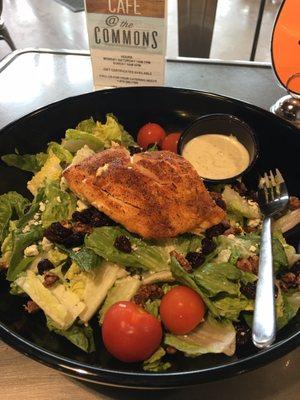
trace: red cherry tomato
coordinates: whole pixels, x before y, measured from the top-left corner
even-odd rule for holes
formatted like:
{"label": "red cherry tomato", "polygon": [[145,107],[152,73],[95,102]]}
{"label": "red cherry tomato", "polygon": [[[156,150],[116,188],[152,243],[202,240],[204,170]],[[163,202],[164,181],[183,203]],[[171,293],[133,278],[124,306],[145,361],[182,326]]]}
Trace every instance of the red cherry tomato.
{"label": "red cherry tomato", "polygon": [[162,299],[160,307],[160,316],[166,328],[171,332],[175,334],[186,334],[193,330],[203,319],[205,312],[205,305],[201,297],[193,290],[185,286],[177,286],[166,293]]}
{"label": "red cherry tomato", "polygon": [[118,359],[124,362],[135,362],[142,361],[150,357],[156,351],[160,344],[162,339],[162,332],[161,323],[153,316],[132,302],[128,301],[120,301],[109,308],[105,315],[102,328],[102,333],[104,345],[111,354]]}
{"label": "red cherry tomato", "polygon": [[169,134],[168,134],[162,143],[162,150],[167,150],[172,152],[177,153],[177,147],[179,139],[181,134],[179,133],[171,133]]}
{"label": "red cherry tomato", "polygon": [[148,123],[141,127],[138,133],[137,140],[139,146],[146,150],[148,146],[155,143],[159,145],[162,143],[166,135],[166,133],[164,129],[159,125],[155,123]]}

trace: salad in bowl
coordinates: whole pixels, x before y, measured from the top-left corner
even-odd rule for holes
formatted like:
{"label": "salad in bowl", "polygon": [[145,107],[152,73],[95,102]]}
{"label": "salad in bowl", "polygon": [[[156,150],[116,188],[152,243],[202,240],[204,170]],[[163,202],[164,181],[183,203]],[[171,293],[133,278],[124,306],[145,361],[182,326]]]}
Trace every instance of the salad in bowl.
{"label": "salad in bowl", "polygon": [[[172,355],[180,351],[188,357],[197,357],[209,353],[223,353],[231,357],[239,346],[244,346],[250,339],[258,269],[260,236],[262,218],[255,192],[249,191],[241,181],[207,188],[190,163],[175,153],[178,134],[165,138],[164,129],[156,129],[154,137],[143,127],[137,143],[112,114],[107,114],[105,124],[91,119],[80,122],[75,129],[68,129],[61,143],[51,142],[45,151],[34,155],[9,154],[2,157],[4,163],[34,173],[26,186],[33,197],[28,199],[15,192],[9,192],[0,196],[0,234],[1,250],[0,267],[10,284],[10,293],[24,298],[24,313],[44,313],[44,322],[49,330],[64,337],[85,352],[93,352],[102,335],[103,344],[112,356],[124,362],[141,362],[143,370],[156,372],[172,368]],[[277,329],[281,329],[297,314],[300,304],[300,256],[285,240],[283,234],[300,222],[300,201],[292,196],[289,207],[273,226],[273,258],[274,262]],[[90,321],[96,318],[100,329],[92,329]]]}

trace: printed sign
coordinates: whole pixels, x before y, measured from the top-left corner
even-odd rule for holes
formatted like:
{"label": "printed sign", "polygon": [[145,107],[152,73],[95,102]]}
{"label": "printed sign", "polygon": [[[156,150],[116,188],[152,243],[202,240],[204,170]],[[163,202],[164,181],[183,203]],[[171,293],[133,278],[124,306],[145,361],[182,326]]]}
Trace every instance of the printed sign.
{"label": "printed sign", "polygon": [[86,0],[86,14],[95,88],[127,86],[157,86],[164,84],[166,39],[166,24],[167,0]]}

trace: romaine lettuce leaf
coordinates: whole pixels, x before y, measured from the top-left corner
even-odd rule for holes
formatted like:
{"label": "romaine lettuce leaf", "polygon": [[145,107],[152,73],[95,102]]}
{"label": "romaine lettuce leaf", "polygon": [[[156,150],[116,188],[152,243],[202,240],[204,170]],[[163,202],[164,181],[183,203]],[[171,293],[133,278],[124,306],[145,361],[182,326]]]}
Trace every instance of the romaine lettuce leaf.
{"label": "romaine lettuce leaf", "polygon": [[78,251],[73,251],[72,249],[68,249],[63,246],[58,245],[58,246],[63,252],[67,253],[72,260],[76,262],[80,269],[84,271],[90,271],[97,267],[101,264],[101,257],[100,257],[92,250],[84,246]]}
{"label": "romaine lettuce leaf", "polygon": [[276,238],[273,237],[272,242],[273,261],[274,271],[276,273],[281,272],[288,268],[288,261],[286,253],[284,248],[280,241]]}
{"label": "romaine lettuce leaf", "polygon": [[2,161],[6,163],[7,165],[12,166],[13,166],[22,170],[35,173],[39,171],[45,163],[47,159],[48,155],[45,153],[40,152],[35,155],[25,154],[26,155],[13,154],[8,154],[1,157]]}
{"label": "romaine lettuce leaf", "polygon": [[[107,260],[121,265],[126,266],[145,269],[145,270],[158,271],[169,269],[169,255],[167,250],[159,246],[154,245],[144,240],[135,237],[124,229],[116,226],[114,227],[107,227],[95,228],[93,232],[85,238],[85,245],[97,254]],[[130,240],[132,247],[132,253],[126,253],[118,250],[114,245],[116,238],[122,235],[126,236]]]}
{"label": "romaine lettuce leaf", "polygon": [[16,192],[9,192],[0,196],[0,245],[1,245],[8,233],[9,229],[9,225],[10,221],[14,215],[15,212],[19,218],[23,215],[26,207],[30,204],[28,200]]}
{"label": "romaine lettuce leaf", "polygon": [[53,322],[50,317],[47,317],[47,326],[49,330],[54,332],[59,335],[63,336],[76,346],[87,353],[91,353],[91,352],[95,351],[95,345],[94,340],[93,329],[88,325],[80,325],[75,323],[69,328],[65,330],[58,329]]}
{"label": "romaine lettuce leaf", "polygon": [[226,204],[228,211],[239,216],[245,217],[251,219],[257,219],[261,217],[259,209],[257,205],[253,204],[252,205],[245,199],[237,192],[229,186],[227,184],[222,194],[222,197]]}
{"label": "romaine lettuce leaf", "polygon": [[16,280],[16,284],[21,287],[36,304],[43,310],[45,314],[53,320],[53,322],[58,329],[68,329],[74,322],[85,307],[84,303],[80,301],[77,295],[71,291],[67,289],[67,287],[60,283],[50,288],[45,287],[42,282],[43,277],[36,275],[32,270],[27,270],[25,273],[20,275]]}
{"label": "romaine lettuce leaf", "polygon": [[28,263],[24,261],[24,252],[25,248],[35,243],[42,238],[43,234],[43,230],[41,226],[32,226],[29,232],[24,233],[19,230],[14,231],[12,235],[12,240],[13,246],[7,273],[7,280],[11,281],[15,280],[19,274],[27,268]]}
{"label": "romaine lettuce leaf", "polygon": [[77,125],[76,129],[82,131],[89,133],[93,133],[93,129],[95,128],[96,124],[96,123],[92,117],[90,118],[82,121]]}
{"label": "romaine lettuce leaf", "polygon": [[62,162],[69,164],[72,162],[73,158],[72,154],[66,149],[61,145],[56,142],[50,142],[48,145],[47,153],[50,154],[51,154],[51,152],[57,156],[60,160]]}
{"label": "romaine lettuce leaf", "polygon": [[236,341],[236,335],[234,327],[230,321],[224,320],[219,321],[215,319],[210,315],[208,315],[206,320],[197,327],[190,333],[186,335],[175,335],[167,333],[165,337],[165,344],[169,345],[185,353],[185,355],[193,357],[208,353],[223,353],[231,357],[235,353]]}
{"label": "romaine lettuce leaf", "polygon": [[73,129],[68,129],[66,132],[65,139],[63,139],[62,144],[63,147],[73,153],[76,153],[80,149],[86,145],[94,151],[98,152],[104,150],[104,142],[100,139],[91,133],[86,132]]}
{"label": "romaine lettuce leaf", "polygon": [[141,281],[136,277],[129,276],[122,279],[118,279],[108,293],[105,301],[101,309],[99,314],[100,318],[100,323],[102,325],[105,314],[110,307],[116,303],[120,301],[130,301],[136,293],[141,285]]}
{"label": "romaine lettuce leaf", "polygon": [[152,356],[143,362],[143,370],[148,371],[155,372],[159,372],[164,371],[170,368],[171,364],[168,362],[163,362],[162,359],[165,355],[166,354],[165,350],[161,347],[158,348]]}
{"label": "romaine lettuce leaf", "polygon": [[41,218],[43,227],[46,228],[54,222],[60,221],[66,219],[70,219],[72,215],[76,208],[76,204],[77,200],[75,196],[71,193],[67,192],[61,190],[58,182],[49,182],[45,187],[45,209],[42,213]]}
{"label": "romaine lettuce leaf", "polygon": [[59,181],[63,170],[60,165],[61,161],[59,157],[54,154],[52,150],[50,150],[49,155],[46,161],[41,170],[37,172],[31,180],[27,183],[27,187],[31,193],[35,196],[42,187],[47,183],[55,181]]}
{"label": "romaine lettuce leaf", "polygon": [[281,293],[282,297],[282,312],[280,316],[279,317],[277,312],[277,329],[280,329],[284,327],[297,313],[300,307],[300,292],[298,291],[291,290],[287,293]]}

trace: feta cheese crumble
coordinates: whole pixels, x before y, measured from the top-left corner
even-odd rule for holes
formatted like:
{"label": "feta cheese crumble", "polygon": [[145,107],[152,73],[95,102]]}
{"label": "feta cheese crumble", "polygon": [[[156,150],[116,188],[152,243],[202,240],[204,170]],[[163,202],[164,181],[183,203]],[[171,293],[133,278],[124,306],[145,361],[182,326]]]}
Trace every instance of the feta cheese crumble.
{"label": "feta cheese crumble", "polygon": [[27,257],[37,256],[39,253],[38,248],[36,244],[35,244],[28,246],[24,251],[24,255]]}

